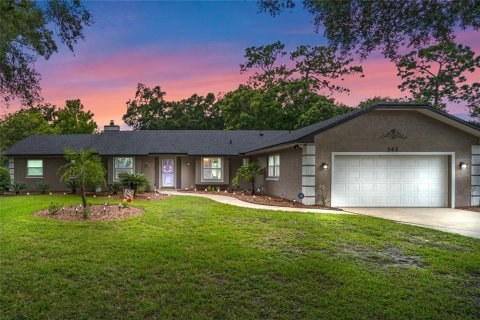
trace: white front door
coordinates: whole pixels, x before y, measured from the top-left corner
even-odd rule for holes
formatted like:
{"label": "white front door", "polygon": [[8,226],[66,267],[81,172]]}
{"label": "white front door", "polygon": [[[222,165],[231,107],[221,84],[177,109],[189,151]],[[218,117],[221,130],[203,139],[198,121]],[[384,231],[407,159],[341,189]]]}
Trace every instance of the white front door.
{"label": "white front door", "polygon": [[442,155],[335,155],[332,182],[332,206],[347,207],[448,207],[448,156]]}
{"label": "white front door", "polygon": [[171,188],[175,187],[175,159],[173,158],[169,158],[167,159],[161,159],[161,172],[160,181],[161,187]]}

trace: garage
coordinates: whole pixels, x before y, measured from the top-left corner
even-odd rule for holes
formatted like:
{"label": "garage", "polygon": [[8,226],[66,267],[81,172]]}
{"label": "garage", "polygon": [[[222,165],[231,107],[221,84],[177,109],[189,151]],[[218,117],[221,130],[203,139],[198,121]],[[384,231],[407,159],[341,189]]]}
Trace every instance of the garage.
{"label": "garage", "polygon": [[448,207],[449,189],[448,168],[449,156],[445,154],[433,154],[429,155],[419,154],[400,155],[396,154],[382,154],[378,155],[366,154],[333,154],[332,159],[332,206],[339,207]]}

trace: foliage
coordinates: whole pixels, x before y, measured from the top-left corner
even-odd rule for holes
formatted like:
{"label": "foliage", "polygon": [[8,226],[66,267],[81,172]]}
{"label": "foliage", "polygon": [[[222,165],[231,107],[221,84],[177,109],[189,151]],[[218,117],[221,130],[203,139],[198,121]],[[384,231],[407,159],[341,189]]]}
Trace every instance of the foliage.
{"label": "foliage", "polygon": [[48,208],[48,212],[53,215],[57,213],[62,209],[63,205],[60,204],[55,202],[51,202]]}
{"label": "foliage", "polygon": [[469,83],[466,74],[469,73],[473,74],[480,65],[480,56],[475,56],[475,52],[471,50],[468,46],[458,45],[452,42],[444,42],[439,44],[408,53],[400,58],[397,64],[398,74],[403,81],[399,87],[403,91],[408,90],[415,99],[424,101],[428,103],[433,107],[440,110],[445,110],[447,101],[456,103],[465,102],[472,116],[479,116],[480,108],[480,82]]}
{"label": "foliage", "polygon": [[135,96],[135,99],[127,101],[127,111],[123,118],[126,124],[136,129],[223,129],[224,125],[215,96],[211,92],[204,97],[194,94],[190,98],[175,102],[169,102],[164,99],[165,94],[158,85],[152,89],[139,82]]}
{"label": "foliage", "polygon": [[256,176],[265,174],[265,168],[261,167],[257,162],[253,161],[243,165],[237,169],[236,174],[232,181],[233,186],[234,185],[238,185],[240,181],[240,179],[244,179],[246,181],[251,183],[252,189],[252,194],[255,194],[255,182]]}
{"label": "foliage", "polygon": [[320,185],[319,188],[320,201],[322,205],[323,206],[327,206],[328,202],[328,191],[326,186],[324,185]]}
{"label": "foliage", "polygon": [[137,195],[137,190],[144,188],[143,189],[145,190],[149,188],[149,182],[147,176],[141,173],[135,173],[121,172],[119,175],[119,179],[121,184],[126,187],[129,188],[133,189],[135,195],[136,193]]}
{"label": "foliage", "polygon": [[[329,45],[339,49],[344,52],[359,53],[362,58],[379,49],[385,57],[392,59],[396,57],[401,48],[416,48],[433,43],[453,39],[458,28],[479,30],[480,24],[480,3],[476,1],[465,0],[459,1],[449,1],[437,0],[429,1],[407,0],[396,1],[374,0],[369,1],[357,0],[333,1],[303,0],[302,5],[313,17],[314,27],[317,32],[321,30]],[[260,11],[268,12],[274,16],[286,9],[290,9],[296,6],[296,2],[292,0],[258,0]]]}
{"label": "foliage", "polygon": [[62,134],[90,134],[95,133],[97,129],[97,125],[93,118],[94,114],[90,111],[84,111],[84,106],[78,98],[74,100],[67,100],[65,107],[56,111],[54,120],[53,125],[58,132]]}
{"label": "foliage", "polygon": [[59,169],[60,177],[61,181],[67,182],[74,178],[78,181],[82,200],[82,204],[85,209],[87,207],[86,192],[86,188],[88,184],[93,183],[103,185],[105,185],[105,177],[106,171],[102,163],[100,158],[92,148],[86,151],[81,148],[78,153],[70,148],[65,148],[65,156],[66,164]]}
{"label": "foliage", "polygon": [[72,52],[77,41],[84,38],[84,27],[93,23],[90,14],[81,4],[79,0],[51,0],[45,3],[28,0],[6,0],[0,2],[0,28],[1,32],[0,43],[0,97],[7,103],[16,97],[25,105],[30,104],[34,101],[40,100],[40,75],[33,66],[38,56],[48,60],[53,53],[58,51],[58,42],[64,43]]}
{"label": "foliage", "polygon": [[89,219],[89,218],[91,215],[91,210],[85,207],[84,207],[82,211],[83,218],[85,219]]}
{"label": "foliage", "polygon": [[67,181],[66,182],[67,187],[71,189],[72,190],[72,194],[75,194],[77,190],[80,186],[80,185],[77,179],[73,178]]}
{"label": "foliage", "polygon": [[10,188],[10,177],[8,169],[4,167],[0,166],[0,194],[2,194],[9,190]]}
{"label": "foliage", "polygon": [[287,51],[284,51],[285,45],[278,41],[272,44],[263,46],[247,48],[245,52],[246,63],[240,65],[241,72],[253,71],[254,72],[249,81],[253,88],[269,88],[276,84],[284,82],[302,80],[307,86],[308,90],[317,92],[323,90],[330,94],[337,92],[349,92],[349,89],[332,82],[332,80],[343,80],[344,76],[358,73],[362,75],[363,69],[359,66],[350,66],[352,59],[336,52],[334,48],[329,47],[302,45],[290,53],[289,58],[293,62],[289,64],[283,63],[282,59],[287,55]]}
{"label": "foliage", "polygon": [[10,186],[12,191],[16,194],[18,195],[22,190],[26,189],[26,184],[24,182],[18,181],[13,181]]}
{"label": "foliage", "polygon": [[110,186],[108,186],[112,193],[112,194],[116,195],[122,188],[122,184],[114,182],[114,183],[108,185]]}
{"label": "foliage", "polygon": [[308,83],[298,79],[298,81],[281,82],[273,85],[269,88],[252,88],[248,86],[241,85],[237,90],[227,93],[220,102],[220,107],[225,120],[226,128],[230,130],[236,129],[253,130],[287,130],[300,128],[344,113],[350,111],[348,107],[341,105],[335,103],[333,99],[327,98],[309,90]]}
{"label": "foliage", "polygon": [[376,104],[383,103],[424,103],[423,101],[415,100],[411,98],[393,98],[386,96],[387,97],[375,96],[374,97],[368,98],[360,102],[357,106],[357,108],[363,108],[371,106]]}
{"label": "foliage", "polygon": [[49,123],[45,120],[42,114],[37,110],[31,110],[28,109],[24,110],[20,110],[14,113],[11,113],[0,117],[0,154],[4,151],[18,142],[31,135],[48,134],[56,133],[56,130],[50,127]]}
{"label": "foliage", "polygon": [[45,194],[51,187],[50,183],[49,183],[45,181],[41,181],[37,184],[37,188],[42,192],[40,193]]}

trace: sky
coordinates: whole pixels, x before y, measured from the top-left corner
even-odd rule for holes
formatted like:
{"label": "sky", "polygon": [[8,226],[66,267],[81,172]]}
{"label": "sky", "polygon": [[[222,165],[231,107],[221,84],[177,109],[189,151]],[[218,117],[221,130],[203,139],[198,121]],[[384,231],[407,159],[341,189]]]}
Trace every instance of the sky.
{"label": "sky", "polygon": [[[103,2],[83,2],[93,15],[94,24],[85,30],[85,40],[79,42],[73,54],[64,46],[48,60],[38,60],[35,66],[42,76],[41,84],[44,101],[63,107],[66,100],[80,98],[86,108],[95,113],[95,120],[100,127],[110,120],[123,124],[121,119],[126,110],[126,101],[134,99],[137,83],[143,83],[151,87],[158,85],[167,93],[166,100],[177,100],[189,97],[194,93],[204,95],[210,92],[219,93],[233,90],[246,81],[248,76],[240,74],[239,64],[244,62],[244,51],[247,47],[269,44],[279,40],[290,50],[301,44],[322,45],[327,43],[321,34],[315,33],[311,15],[299,7],[275,17],[259,12],[255,1],[236,1],[120,2],[107,1]],[[403,97],[407,93],[399,91],[395,65],[376,54],[372,54],[367,60],[360,63],[364,68],[365,78],[349,77],[341,84],[351,90],[350,94],[338,94],[333,97],[340,102],[352,106],[369,97],[378,96]],[[476,38],[478,34],[466,31],[459,33],[457,39],[480,54],[480,43]],[[449,106],[450,113],[466,118],[464,106]],[[15,111],[19,106],[14,103],[7,109],[2,107],[2,113]],[[475,80],[480,81],[478,73]]]}

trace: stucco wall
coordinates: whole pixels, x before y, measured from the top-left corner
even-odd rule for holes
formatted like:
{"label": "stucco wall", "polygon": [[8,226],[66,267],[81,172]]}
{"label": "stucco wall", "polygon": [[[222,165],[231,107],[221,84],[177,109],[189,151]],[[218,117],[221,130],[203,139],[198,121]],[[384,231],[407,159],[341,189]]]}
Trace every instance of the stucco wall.
{"label": "stucco wall", "polygon": [[299,148],[290,147],[290,148],[255,156],[253,160],[257,161],[259,164],[267,170],[268,155],[280,154],[280,176],[278,180],[272,180],[265,177],[258,177],[256,183],[256,188],[263,187],[266,194],[282,197],[292,200],[298,200],[297,196],[302,190],[301,180],[302,176],[301,172],[302,168],[302,150]]}
{"label": "stucco wall", "polygon": [[[65,184],[60,181],[58,173],[58,169],[66,163],[63,157],[14,157],[14,175],[15,181],[25,182],[27,189],[23,191],[30,192],[38,192],[39,190],[37,184],[42,181],[48,182],[51,186],[50,191],[69,191]],[[27,160],[43,160],[43,177],[27,177]]]}
{"label": "stucco wall", "polygon": [[[377,110],[365,114],[315,136],[316,154],[316,168],[317,204],[319,200],[318,186],[322,184],[328,187],[329,201],[331,193],[330,187],[331,183],[331,158],[332,152],[387,152],[389,147],[398,147],[398,152],[455,152],[455,170],[456,206],[467,206],[470,202],[470,170],[461,170],[458,165],[461,160],[470,164],[471,152],[471,146],[478,144],[478,138],[458,129],[415,111],[391,111]],[[406,139],[398,139],[380,138],[386,133],[394,128],[406,136]],[[323,162],[330,164],[330,169],[323,170],[319,167]]]}

